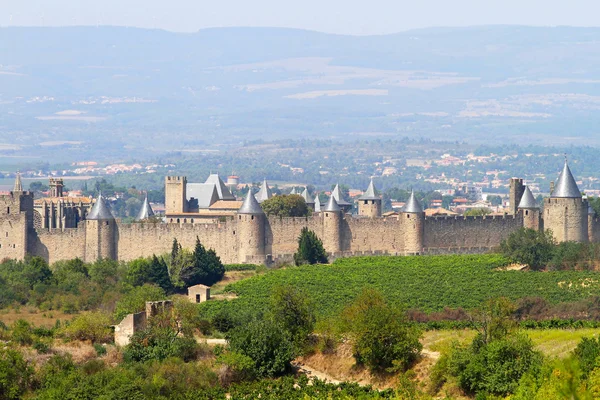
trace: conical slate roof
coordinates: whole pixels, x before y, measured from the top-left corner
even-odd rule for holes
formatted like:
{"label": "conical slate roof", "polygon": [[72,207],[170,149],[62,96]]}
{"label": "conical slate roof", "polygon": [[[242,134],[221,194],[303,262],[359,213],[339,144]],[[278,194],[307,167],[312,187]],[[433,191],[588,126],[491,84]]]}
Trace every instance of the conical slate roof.
{"label": "conical slate roof", "polygon": [[147,194],[139,212],[136,219],[137,221],[145,220],[155,215],[148,201],[148,199]]}
{"label": "conical slate roof", "polygon": [[271,198],[272,196],[272,192],[268,184],[266,179],[264,179],[263,183],[259,191],[260,192],[257,192],[255,196],[258,203],[262,203],[262,202]]}
{"label": "conical slate roof", "polygon": [[114,218],[107,204],[106,203],[104,198],[100,192],[95,202],[86,218],[86,219],[91,220],[110,220]]}
{"label": "conical slate roof", "polygon": [[342,211],[333,195],[331,196],[330,196],[329,200],[325,206],[326,207],[322,210],[324,211],[329,212],[339,212]]}
{"label": "conical slate roof", "polygon": [[376,194],[376,192],[374,186],[373,180],[371,179],[370,183],[367,189],[359,199],[360,200],[380,200],[380,199]]}
{"label": "conical slate roof", "polygon": [[250,190],[249,190],[247,195],[242,205],[239,209],[237,214],[252,214],[254,215],[265,214],[255,197]]}
{"label": "conical slate roof", "polygon": [[530,187],[526,186],[525,189],[518,206],[519,209],[533,209],[538,208],[535,200],[532,193],[529,188]]}
{"label": "conical slate roof", "polygon": [[13,192],[22,192],[23,190],[22,185],[20,172],[17,172],[16,176],[15,181]]}
{"label": "conical slate roof", "polygon": [[554,190],[551,194],[551,198],[581,198],[581,194],[573,176],[569,168],[566,160],[562,171],[556,183]]}
{"label": "conical slate roof", "polygon": [[316,212],[321,212],[321,203],[319,198],[318,195],[315,197],[314,210]]}
{"label": "conical slate roof", "polygon": [[315,201],[308,191],[306,187],[302,193],[302,196],[307,204],[315,204]]}
{"label": "conical slate roof", "polygon": [[405,213],[422,213],[423,211],[421,204],[419,202],[416,198],[414,194],[414,191],[412,191],[410,196],[408,200],[405,204],[401,211]]}
{"label": "conical slate roof", "polygon": [[339,206],[347,206],[352,205],[344,199],[341,191],[339,187],[339,184],[337,184],[332,192],[332,196],[336,201]]}
{"label": "conical slate roof", "polygon": [[295,187],[293,187],[289,194],[292,195],[296,195],[298,194]]}

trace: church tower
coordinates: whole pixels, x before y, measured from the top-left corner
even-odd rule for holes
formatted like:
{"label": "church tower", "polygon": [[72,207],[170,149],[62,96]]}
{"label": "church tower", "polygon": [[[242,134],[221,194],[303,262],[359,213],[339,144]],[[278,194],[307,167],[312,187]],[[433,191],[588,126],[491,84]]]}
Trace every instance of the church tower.
{"label": "church tower", "polygon": [[576,242],[585,242],[589,241],[588,234],[588,202],[582,196],[570,170],[566,160],[563,169],[555,185],[550,197],[544,200],[544,228],[552,231],[553,235],[557,242],[575,241]]}

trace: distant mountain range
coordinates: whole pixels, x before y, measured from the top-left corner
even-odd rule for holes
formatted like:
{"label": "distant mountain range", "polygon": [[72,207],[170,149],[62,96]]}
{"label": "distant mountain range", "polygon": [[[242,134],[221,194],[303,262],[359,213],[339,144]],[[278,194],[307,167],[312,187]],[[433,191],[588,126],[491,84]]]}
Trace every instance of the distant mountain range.
{"label": "distant mountain range", "polygon": [[486,26],[466,28],[442,28],[415,30],[390,35],[357,37],[278,28],[234,28],[208,29],[192,34],[118,27],[22,28],[0,28],[0,152],[42,151],[39,142],[87,153],[125,154],[155,150],[197,149],[246,140],[307,136],[337,138],[406,136],[489,142],[600,144],[600,28],[539,28],[519,26]]}

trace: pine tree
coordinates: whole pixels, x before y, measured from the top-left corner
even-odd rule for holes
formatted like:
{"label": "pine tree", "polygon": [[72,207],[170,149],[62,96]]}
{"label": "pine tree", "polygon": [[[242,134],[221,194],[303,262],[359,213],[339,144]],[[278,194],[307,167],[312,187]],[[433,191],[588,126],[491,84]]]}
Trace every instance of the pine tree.
{"label": "pine tree", "polygon": [[206,250],[197,237],[195,248],[192,256],[193,262],[190,266],[183,269],[180,276],[183,281],[188,286],[199,284],[210,286],[222,279],[225,271],[223,264],[213,249]]}
{"label": "pine tree", "polygon": [[294,255],[294,260],[296,265],[307,264],[324,263],[328,263],[327,255],[324,249],[322,242],[318,237],[315,232],[308,229],[309,228],[304,227],[301,232],[298,242],[298,251]]}
{"label": "pine tree", "polygon": [[171,258],[170,256],[171,261],[171,265],[173,265],[175,262],[179,253],[179,251],[181,247],[178,242],[176,238],[174,238],[173,241],[171,253]]}

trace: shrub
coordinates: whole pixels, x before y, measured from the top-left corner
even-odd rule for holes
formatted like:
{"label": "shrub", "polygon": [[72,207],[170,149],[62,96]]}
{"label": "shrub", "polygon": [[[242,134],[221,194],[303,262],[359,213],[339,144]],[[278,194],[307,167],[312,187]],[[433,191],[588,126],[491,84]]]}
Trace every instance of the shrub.
{"label": "shrub", "polygon": [[145,310],[145,301],[155,301],[164,299],[165,293],[163,289],[157,286],[148,284],[144,284],[143,286],[133,288],[133,289],[116,303],[115,318],[119,323],[127,314],[139,312]]}
{"label": "shrub", "polygon": [[228,386],[232,383],[251,380],[255,378],[254,362],[249,356],[234,352],[229,352],[222,354],[217,358],[217,362],[222,365],[219,374],[219,380],[222,386]]}
{"label": "shrub", "polygon": [[162,288],[166,292],[171,291],[172,286],[168,271],[168,268],[164,260],[153,255],[150,259],[141,258],[134,260],[129,263],[129,268],[127,272],[127,281],[134,286],[141,286],[146,283],[154,284]]}
{"label": "shrub", "polygon": [[23,346],[27,345],[31,345],[33,342],[33,337],[31,325],[25,320],[19,319],[13,325],[11,331],[11,340]]}
{"label": "shrub", "polygon": [[600,366],[598,358],[600,355],[600,339],[596,338],[582,338],[573,352],[574,356],[579,362],[581,369],[583,378],[586,378],[596,367]]}
{"label": "shrub", "polygon": [[287,331],[280,325],[268,318],[262,318],[250,322],[234,329],[229,332],[228,337],[230,347],[234,352],[245,355],[254,361],[254,367],[257,375],[263,377],[272,377],[281,375],[290,368],[290,364],[294,356],[294,346]]}
{"label": "shrub", "polygon": [[342,317],[343,325],[351,337],[353,344],[354,359],[360,364],[364,364],[373,371],[389,369],[405,369],[414,361],[423,347],[419,342],[420,332],[414,323],[409,322],[402,311],[387,304],[380,293],[371,289],[365,289],[343,312]]}
{"label": "shrub", "polygon": [[225,271],[253,271],[258,269],[260,265],[254,264],[226,264],[225,266],[224,264]]}
{"label": "shrub", "polygon": [[315,232],[310,230],[306,227],[303,227],[300,236],[298,239],[298,249],[294,256],[294,261],[296,265],[307,264],[326,263],[328,262],[327,255],[324,249],[322,241],[318,237]]}
{"label": "shrub", "polygon": [[33,369],[23,357],[21,353],[12,349],[0,349],[0,399],[20,399],[22,395],[28,388],[31,382],[34,373]]}
{"label": "shrub", "polygon": [[75,340],[88,340],[94,343],[107,343],[112,341],[111,318],[109,314],[100,311],[98,312],[87,312],[77,316],[67,325],[59,331],[59,334],[66,339]]}

